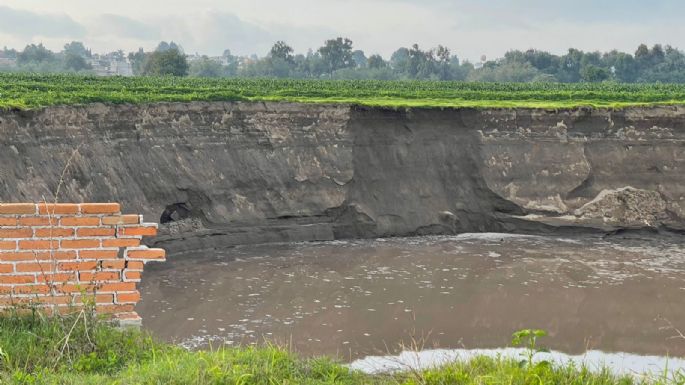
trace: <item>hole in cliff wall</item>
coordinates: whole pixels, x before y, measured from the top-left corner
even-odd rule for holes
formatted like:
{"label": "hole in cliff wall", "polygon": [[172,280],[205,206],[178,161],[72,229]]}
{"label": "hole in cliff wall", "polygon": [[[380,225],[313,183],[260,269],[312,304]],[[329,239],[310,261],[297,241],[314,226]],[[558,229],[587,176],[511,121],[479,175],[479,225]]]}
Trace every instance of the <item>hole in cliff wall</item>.
{"label": "hole in cliff wall", "polygon": [[166,207],[160,218],[160,223],[163,224],[167,223],[174,222],[186,219],[190,217],[191,210],[186,203],[174,203]]}

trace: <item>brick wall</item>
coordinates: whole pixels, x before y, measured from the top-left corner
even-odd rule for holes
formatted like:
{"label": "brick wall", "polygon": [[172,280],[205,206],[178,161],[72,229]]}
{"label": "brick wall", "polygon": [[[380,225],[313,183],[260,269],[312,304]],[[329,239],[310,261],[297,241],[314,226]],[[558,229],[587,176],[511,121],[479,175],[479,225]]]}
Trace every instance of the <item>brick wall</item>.
{"label": "brick wall", "polygon": [[0,203],[0,309],[19,305],[44,307],[47,312],[56,311],[65,312],[82,307],[84,303],[95,303],[97,312],[103,314],[109,314],[120,320],[136,320],[140,317],[133,310],[140,297],[135,284],[140,281],[145,262],[165,260],[165,251],[161,249],[151,249],[141,245],[142,236],[156,236],[157,225],[153,223],[143,223],[140,215],[121,215],[119,203],[47,204]]}

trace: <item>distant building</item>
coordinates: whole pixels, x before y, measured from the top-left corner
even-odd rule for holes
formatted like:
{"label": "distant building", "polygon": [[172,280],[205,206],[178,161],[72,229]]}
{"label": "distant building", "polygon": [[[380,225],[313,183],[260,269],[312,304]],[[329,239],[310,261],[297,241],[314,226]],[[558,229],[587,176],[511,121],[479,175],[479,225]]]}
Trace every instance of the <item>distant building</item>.
{"label": "distant building", "polygon": [[228,58],[227,58],[223,56],[217,56],[209,57],[205,55],[200,55],[196,53],[197,54],[187,55],[186,54],[186,58],[189,64],[199,61],[205,58],[216,62],[222,65],[228,65]]}
{"label": "distant building", "polygon": [[13,68],[17,66],[17,62],[16,58],[14,58],[0,57],[0,67],[9,67]]}
{"label": "distant building", "polygon": [[114,55],[99,55],[95,54],[88,61],[96,75],[101,76],[134,76],[132,65],[127,59],[123,59],[119,57],[115,57]]}

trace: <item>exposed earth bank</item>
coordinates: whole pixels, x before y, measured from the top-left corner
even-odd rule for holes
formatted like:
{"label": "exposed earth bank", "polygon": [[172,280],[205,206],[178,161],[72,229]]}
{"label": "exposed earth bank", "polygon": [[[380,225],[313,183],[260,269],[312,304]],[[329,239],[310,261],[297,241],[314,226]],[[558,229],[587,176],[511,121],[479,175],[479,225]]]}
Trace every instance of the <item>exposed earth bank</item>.
{"label": "exposed earth bank", "polygon": [[254,243],[472,232],[552,232],[590,230],[652,229],[681,231],[685,229],[685,107],[551,110],[527,109],[391,109],[368,107],[282,103],[198,102],[137,105],[90,105],[0,112],[0,201],[52,201],[58,188],[60,201],[118,201],[127,212],[139,212],[162,223],[156,244],[176,251]]}

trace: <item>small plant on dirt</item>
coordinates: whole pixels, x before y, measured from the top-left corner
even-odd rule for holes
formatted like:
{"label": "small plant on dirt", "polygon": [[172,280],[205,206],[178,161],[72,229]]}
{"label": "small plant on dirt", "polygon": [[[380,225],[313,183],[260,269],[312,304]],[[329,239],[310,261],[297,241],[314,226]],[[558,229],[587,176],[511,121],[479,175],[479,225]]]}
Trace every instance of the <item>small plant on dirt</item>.
{"label": "small plant on dirt", "polygon": [[541,361],[534,365],[534,359],[537,354],[549,352],[549,349],[538,345],[538,339],[547,336],[548,334],[545,330],[537,329],[524,329],[513,333],[511,342],[513,346],[526,348],[525,350],[521,355],[523,359],[519,363],[521,367],[527,366],[531,368],[535,366],[542,367],[547,367],[551,364],[547,361]]}

